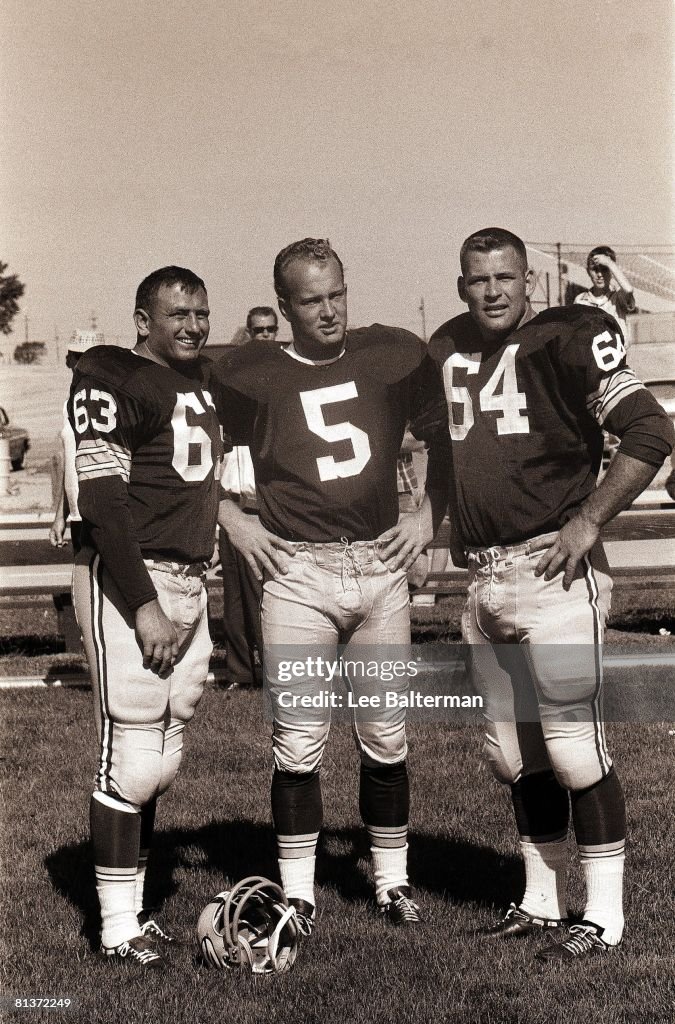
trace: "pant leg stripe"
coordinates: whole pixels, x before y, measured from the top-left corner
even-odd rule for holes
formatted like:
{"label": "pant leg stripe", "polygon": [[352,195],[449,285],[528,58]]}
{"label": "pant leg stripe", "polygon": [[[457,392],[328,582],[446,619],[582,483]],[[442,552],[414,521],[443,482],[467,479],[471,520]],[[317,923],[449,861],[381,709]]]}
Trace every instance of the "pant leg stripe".
{"label": "pant leg stripe", "polygon": [[92,638],[96,656],[102,729],[101,733],[99,770],[97,776],[97,785],[102,792],[108,792],[108,779],[112,758],[112,723],[109,715],[107,695],[107,660],[103,627],[103,593],[102,589],[103,567],[99,556],[95,555],[90,564],[91,616]]}
{"label": "pant leg stripe", "polygon": [[600,712],[600,702],[602,682],[602,663],[600,641],[602,626],[601,615],[598,603],[599,591],[592,564],[588,554],[584,556],[585,576],[593,618],[593,631],[595,670],[596,685],[591,704],[593,716],[596,749],[602,772],[603,777],[607,775],[611,767],[611,763],[607,752],[604,725]]}

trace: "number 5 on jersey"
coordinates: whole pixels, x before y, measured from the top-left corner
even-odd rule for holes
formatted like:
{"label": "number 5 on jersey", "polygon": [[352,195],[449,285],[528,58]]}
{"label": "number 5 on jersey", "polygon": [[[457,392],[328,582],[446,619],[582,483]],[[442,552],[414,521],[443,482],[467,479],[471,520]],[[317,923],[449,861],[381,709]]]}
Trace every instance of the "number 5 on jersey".
{"label": "number 5 on jersey", "polygon": [[320,481],[327,481],[359,475],[370,459],[371,453],[368,435],[364,431],[347,421],[329,425],[325,422],[322,407],[328,404],[347,401],[359,397],[354,380],[342,384],[299,393],[308,427],[315,434],[331,444],[345,439],[351,442],[355,455],[349,459],[338,461],[331,455],[316,458]]}

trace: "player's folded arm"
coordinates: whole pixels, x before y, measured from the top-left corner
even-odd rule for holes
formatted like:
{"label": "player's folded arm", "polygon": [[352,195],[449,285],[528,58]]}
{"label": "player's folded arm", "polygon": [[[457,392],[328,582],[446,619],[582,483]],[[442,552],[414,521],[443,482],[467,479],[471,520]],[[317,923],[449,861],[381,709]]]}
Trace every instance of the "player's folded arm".
{"label": "player's folded arm", "polygon": [[604,428],[622,439],[618,451],[635,459],[649,464],[658,470],[672,450],[675,443],[675,430],[669,417],[648,389],[641,385],[638,389],[633,391],[615,405],[604,419]]}
{"label": "player's folded arm", "polygon": [[616,403],[604,420],[608,429],[622,438],[621,444],[606,474],[598,486],[589,494],[580,511],[580,517],[600,528],[628,505],[649,485],[672,447],[675,437],[672,425],[668,417],[647,389],[641,385],[626,397]]}

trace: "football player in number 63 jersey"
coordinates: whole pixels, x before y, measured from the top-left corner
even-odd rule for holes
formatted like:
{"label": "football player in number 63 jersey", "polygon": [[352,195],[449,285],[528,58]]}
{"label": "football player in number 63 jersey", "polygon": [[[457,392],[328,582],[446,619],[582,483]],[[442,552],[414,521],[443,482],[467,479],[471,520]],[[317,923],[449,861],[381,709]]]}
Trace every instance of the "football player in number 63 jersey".
{"label": "football player in number 63 jersey", "polygon": [[162,958],[154,942],[169,939],[156,922],[143,913],[143,885],[157,799],[173,782],[181,760],[184,726],[192,717],[203,690],[212,647],[208,631],[204,575],[214,550],[222,443],[216,405],[221,402],[217,381],[211,379],[213,364],[199,355],[209,335],[209,308],[204,282],[188,269],[166,266],[147,277],[138,288],[134,317],[138,341],[133,351],[109,346],[97,347],[83,356],[75,370],[68,410],[75,436],[80,510],[83,520],[82,547],[76,559],[73,584],[74,600],[92,678],[99,745],[99,762],[91,804],[91,832],[102,921],[102,950],[111,958],[149,968],[162,967]]}
{"label": "football player in number 63 jersey", "polygon": [[[274,279],[281,312],[291,325],[294,340],[286,351],[254,340],[225,359],[220,366],[224,381],[248,400],[251,435],[240,440],[250,445],[260,506],[259,521],[246,516],[233,504],[220,519],[232,541],[264,581],[261,613],[266,677],[274,707],[272,805],[282,883],[306,934],[313,929],[315,852],[322,819],[320,767],[331,720],[328,706],[313,713],[285,710],[291,697],[322,697],[331,680],[312,670],[312,664],[336,664],[338,643],[347,662],[405,650],[411,639],[406,569],[433,535],[431,502],[427,499],[419,515],[398,518],[397,458],[408,419],[414,434],[432,440],[437,427],[442,444],[447,444],[447,415],[443,398],[431,407],[424,405],[424,374],[435,372],[419,340],[409,332],[379,325],[347,331],[347,288],[340,259],[325,241],[309,238],[289,245],[276,257]],[[370,837],[377,904],[393,924],[408,925],[418,921],[418,908],[409,895],[407,868],[408,785],[404,711],[354,718],[354,733],[361,760],[360,811]],[[349,683],[356,694],[382,693],[384,685],[349,669]],[[295,669],[287,681],[282,663],[290,657]]]}
{"label": "football player in number 63 jersey", "polygon": [[[599,530],[647,486],[673,445],[673,429],[663,410],[626,365],[624,342],[616,321],[607,314],[580,306],[549,309],[535,316],[529,301],[535,282],[522,240],[504,229],[490,228],[472,234],[461,246],[459,292],[470,311],[443,324],[430,339],[430,353],[439,367],[448,404],[451,447],[449,470],[454,561],[469,567],[469,593],[462,621],[464,641],[470,645],[472,673],[487,717],[486,754],[497,779],[510,785],[526,872],[526,893],[490,932],[499,938],[548,932],[551,942],[536,955],[543,960],[568,960],[616,948],[623,933],[622,888],[625,830],[624,797],[607,747],[601,713],[602,639],[609,608],[611,584]],[[587,890],[583,920],[564,934],[569,804]],[[596,487],[603,445],[602,427],[621,437],[620,448],[604,480]]]}

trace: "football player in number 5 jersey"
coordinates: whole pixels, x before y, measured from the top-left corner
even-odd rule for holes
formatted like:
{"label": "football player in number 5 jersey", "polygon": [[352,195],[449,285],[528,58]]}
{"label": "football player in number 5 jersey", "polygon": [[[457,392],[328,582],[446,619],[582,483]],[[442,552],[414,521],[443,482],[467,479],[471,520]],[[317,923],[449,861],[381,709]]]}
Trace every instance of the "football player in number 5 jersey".
{"label": "football player in number 5 jersey", "polygon": [[91,831],[102,923],[102,949],[110,958],[150,968],[163,966],[155,942],[169,939],[155,921],[143,915],[143,885],[157,799],[174,780],[181,760],[184,726],[192,717],[202,693],[212,647],[208,632],[204,575],[214,549],[222,443],[216,405],[220,400],[210,361],[199,358],[209,333],[209,308],[204,282],[188,269],[167,266],[147,277],[138,288],[134,314],[138,341],[133,351],[103,345],[83,355],[74,373],[68,409],[75,436],[80,510],[83,520],[82,546],[74,571],[74,600],[92,678],[99,745],[99,762],[91,805]]}
{"label": "football player in number 5 jersey", "polygon": [[[472,673],[488,719],[485,749],[496,778],[510,785],[526,872],[526,893],[489,933],[501,937],[561,931],[566,920],[565,884],[569,806],[587,888],[584,920],[536,954],[543,960],[568,960],[617,947],[623,932],[622,889],[625,830],[624,797],[607,748],[601,714],[601,647],[612,585],[599,536],[601,527],[645,489],[672,446],[673,430],[663,410],[626,365],[623,337],[611,316],[579,306],[549,309],[535,317],[529,301],[535,283],[523,242],[509,231],[491,228],[472,234],[462,245],[459,292],[470,311],[447,322],[433,334],[429,349],[441,372],[449,411],[451,450],[449,479],[455,560],[469,565],[469,594],[462,622],[464,641],[471,645]],[[622,438],[618,452],[603,482],[596,488],[604,427]]]}
{"label": "football player in number 5 jersey", "polygon": [[[277,256],[274,275],[280,310],[292,326],[293,342],[286,351],[253,340],[220,364],[224,381],[247,398],[252,409],[252,436],[241,440],[250,444],[260,505],[259,522],[233,506],[221,520],[232,541],[259,575],[264,571],[262,618],[266,681],[272,691],[274,711],[272,805],[283,888],[297,910],[301,927],[307,935],[313,928],[315,851],[322,820],[320,767],[331,719],[327,707],[315,713],[285,711],[289,697],[317,698],[331,681],[302,666],[303,659],[335,665],[338,642],[347,661],[377,656],[376,647],[403,650],[410,641],[409,602],[405,570],[432,535],[430,502],[418,515],[398,518],[397,457],[408,418],[415,435],[432,437],[437,415],[443,442],[447,444],[447,415],[442,397],[435,409],[422,403],[424,373],[434,371],[418,338],[408,332],[378,325],[347,331],[347,291],[340,259],[324,240],[306,239],[288,246]],[[407,865],[408,786],[404,712],[354,719],[354,733],[361,760],[360,810],[370,837],[377,903],[393,924],[410,925],[420,918],[408,888]],[[350,670],[349,684],[360,693],[369,682]],[[279,662],[289,657],[297,663],[289,683]],[[369,689],[381,693],[384,686],[375,680]]]}

